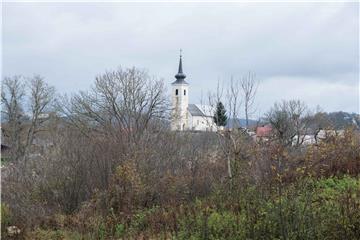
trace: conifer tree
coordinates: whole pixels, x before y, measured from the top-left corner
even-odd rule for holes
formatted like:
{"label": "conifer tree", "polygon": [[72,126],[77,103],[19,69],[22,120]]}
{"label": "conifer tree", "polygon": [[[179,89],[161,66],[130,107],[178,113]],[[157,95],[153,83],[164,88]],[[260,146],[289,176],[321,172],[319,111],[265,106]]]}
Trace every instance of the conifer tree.
{"label": "conifer tree", "polygon": [[217,126],[224,126],[228,123],[227,122],[226,110],[222,102],[218,102],[217,105],[216,110],[214,114],[214,120]]}

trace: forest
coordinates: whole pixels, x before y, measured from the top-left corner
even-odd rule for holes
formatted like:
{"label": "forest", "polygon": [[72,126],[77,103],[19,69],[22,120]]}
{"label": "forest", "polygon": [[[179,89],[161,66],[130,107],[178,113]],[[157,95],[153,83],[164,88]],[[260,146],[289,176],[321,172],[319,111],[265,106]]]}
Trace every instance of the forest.
{"label": "forest", "polygon": [[[266,138],[255,138],[250,136],[246,128],[220,129],[214,132],[170,131],[171,108],[164,81],[138,68],[121,68],[97,75],[90,89],[67,95],[59,94],[42,76],[24,77],[20,76],[4,77],[2,81],[1,104],[2,114],[1,131],[1,234],[3,239],[192,239],[357,239],[360,235],[360,145],[359,116],[354,116],[354,121],[344,124],[330,114],[320,110],[313,111],[300,100],[285,100],[274,104],[255,125],[247,127],[255,132],[257,126],[268,124],[273,129]],[[221,98],[226,118],[251,117],[253,102],[256,92],[250,88],[254,82],[251,74],[241,82],[233,81],[209,94],[206,101],[217,106]],[[304,139],[305,134],[318,135],[321,130],[327,134],[312,144],[305,144]]]}

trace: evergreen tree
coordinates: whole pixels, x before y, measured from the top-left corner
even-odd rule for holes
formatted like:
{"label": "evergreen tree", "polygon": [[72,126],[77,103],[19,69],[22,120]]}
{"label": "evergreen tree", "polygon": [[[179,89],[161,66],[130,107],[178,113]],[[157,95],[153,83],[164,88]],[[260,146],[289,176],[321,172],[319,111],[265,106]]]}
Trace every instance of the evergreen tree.
{"label": "evergreen tree", "polygon": [[214,114],[214,120],[217,126],[225,126],[227,124],[227,120],[226,111],[224,105],[223,106],[222,102],[218,102],[217,105],[216,110]]}

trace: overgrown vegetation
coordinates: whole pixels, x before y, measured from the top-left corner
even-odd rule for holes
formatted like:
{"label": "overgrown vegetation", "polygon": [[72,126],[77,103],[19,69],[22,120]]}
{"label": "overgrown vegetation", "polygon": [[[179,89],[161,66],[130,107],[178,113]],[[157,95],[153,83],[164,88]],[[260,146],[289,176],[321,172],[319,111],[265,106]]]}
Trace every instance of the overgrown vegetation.
{"label": "overgrown vegetation", "polygon": [[[22,148],[21,154],[10,151],[2,170],[2,199],[1,210],[2,238],[7,239],[338,239],[357,239],[360,234],[360,134],[355,128],[349,128],[342,134],[333,134],[309,146],[298,140],[311,124],[321,127],[316,120],[302,114],[304,107],[299,101],[293,101],[274,106],[273,112],[268,114],[269,122],[273,121],[274,134],[265,139],[256,141],[243,130],[195,133],[191,132],[170,132],[167,125],[168,108],[162,82],[148,76],[146,72],[135,69],[120,70],[98,76],[92,90],[67,97],[61,97],[62,101],[51,101],[55,114],[50,118],[21,123],[22,128],[16,128],[16,122],[9,124],[11,131],[8,139]],[[16,107],[10,98],[8,102],[18,122],[25,106],[21,99],[17,99]],[[6,229],[11,226],[17,226],[22,232],[12,236]],[[31,139],[27,138],[30,129]],[[7,78],[9,86],[13,83]],[[236,115],[230,110],[230,116]]]}

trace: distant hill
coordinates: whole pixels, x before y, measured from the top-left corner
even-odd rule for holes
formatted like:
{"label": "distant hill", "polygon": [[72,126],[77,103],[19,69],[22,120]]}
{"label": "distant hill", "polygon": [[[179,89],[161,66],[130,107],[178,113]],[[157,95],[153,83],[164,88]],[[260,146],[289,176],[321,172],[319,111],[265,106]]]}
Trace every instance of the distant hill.
{"label": "distant hill", "polygon": [[[228,118],[227,125],[225,127],[227,128],[246,127],[246,119],[238,118],[230,118],[229,120]],[[250,119],[249,120],[249,127],[255,126],[256,125],[258,121]]]}
{"label": "distant hill", "polygon": [[335,112],[325,113],[325,115],[327,118],[336,129],[342,129],[350,126],[354,126],[358,128],[360,128],[360,115],[355,113],[350,113],[339,111],[340,112]]}
{"label": "distant hill", "polygon": [[[340,129],[344,129],[348,127],[354,127],[360,130],[360,114],[355,113],[351,113],[341,111],[337,112],[330,112],[328,113],[324,112],[318,113],[314,116],[310,117],[312,123],[309,127],[315,131],[320,125],[315,123],[321,119],[321,128],[332,128],[340,130]],[[231,128],[239,124],[241,128],[246,126],[246,119],[229,119],[226,127]],[[253,127],[257,125],[261,126],[267,124],[266,118],[261,118],[260,121],[254,120],[249,120],[249,127]]]}

